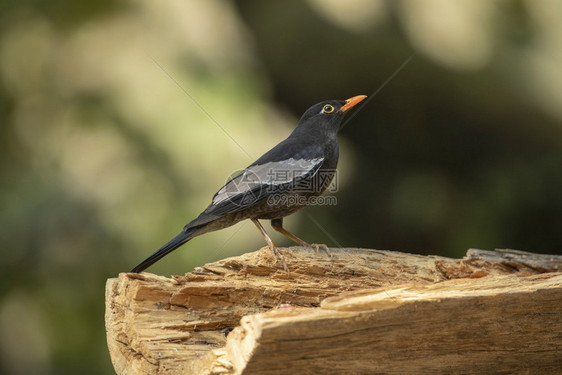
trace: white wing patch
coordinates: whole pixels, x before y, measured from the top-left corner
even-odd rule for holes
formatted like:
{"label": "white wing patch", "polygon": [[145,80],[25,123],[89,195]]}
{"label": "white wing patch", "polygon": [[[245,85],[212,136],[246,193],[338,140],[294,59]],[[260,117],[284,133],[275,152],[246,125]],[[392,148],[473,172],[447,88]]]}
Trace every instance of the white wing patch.
{"label": "white wing patch", "polygon": [[323,158],[305,159],[297,159],[291,158],[286,160],[266,163],[259,165],[255,165],[246,169],[240,174],[223,186],[214,196],[212,203],[217,204],[241,194],[257,189],[289,183],[299,177],[309,173],[323,161]]}

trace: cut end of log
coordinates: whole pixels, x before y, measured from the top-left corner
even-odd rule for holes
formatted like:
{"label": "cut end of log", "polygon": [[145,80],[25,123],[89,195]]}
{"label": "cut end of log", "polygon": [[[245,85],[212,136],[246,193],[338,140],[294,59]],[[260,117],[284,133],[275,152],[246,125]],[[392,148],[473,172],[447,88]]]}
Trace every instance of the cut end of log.
{"label": "cut end of log", "polygon": [[282,250],[291,272],[285,271],[263,250],[208,264],[182,276],[168,278],[147,273],[136,274],[126,273],[108,281],[106,287],[106,323],[108,346],[117,374],[245,374],[414,372],[449,373],[471,368],[473,373],[485,373],[491,370],[519,371],[524,364],[547,372],[558,366],[562,345],[562,275],[558,272],[562,263],[562,257],[527,253],[513,250],[484,251],[471,249],[463,260],[385,251],[358,249],[331,249],[332,257],[304,248],[295,247]]}

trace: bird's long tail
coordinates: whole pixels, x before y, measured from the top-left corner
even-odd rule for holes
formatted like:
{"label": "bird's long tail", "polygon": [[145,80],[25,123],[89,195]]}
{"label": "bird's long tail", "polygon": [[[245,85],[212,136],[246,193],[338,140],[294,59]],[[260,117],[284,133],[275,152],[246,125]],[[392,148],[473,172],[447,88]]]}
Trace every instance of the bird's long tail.
{"label": "bird's long tail", "polygon": [[167,243],[138,265],[130,272],[137,273],[141,272],[154,263],[156,262],[166,255],[179,247],[188,241],[196,235],[198,231],[202,229],[199,225],[199,227],[185,229]]}

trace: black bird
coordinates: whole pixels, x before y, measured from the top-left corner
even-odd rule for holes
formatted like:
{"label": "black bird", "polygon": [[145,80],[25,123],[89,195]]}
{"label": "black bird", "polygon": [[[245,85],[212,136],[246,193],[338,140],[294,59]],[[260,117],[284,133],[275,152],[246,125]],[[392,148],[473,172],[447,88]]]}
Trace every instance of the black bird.
{"label": "black bird", "polygon": [[364,94],[345,100],[330,100],[313,105],[302,116],[293,132],[285,139],[225,184],[214,196],[210,205],[195,219],[186,225],[181,232],[131,271],[137,273],[142,271],[169,253],[193,238],[202,234],[228,227],[245,219],[250,219],[261,232],[275,257],[280,260],[287,271],[287,266],[281,254],[258,220],[263,219],[270,220],[273,228],[302,246],[311,246],[282,227],[283,218],[306,206],[310,198],[319,196],[330,184],[334,176],[339,156],[337,134],[342,125],[343,119],[350,109],[366,98]]}

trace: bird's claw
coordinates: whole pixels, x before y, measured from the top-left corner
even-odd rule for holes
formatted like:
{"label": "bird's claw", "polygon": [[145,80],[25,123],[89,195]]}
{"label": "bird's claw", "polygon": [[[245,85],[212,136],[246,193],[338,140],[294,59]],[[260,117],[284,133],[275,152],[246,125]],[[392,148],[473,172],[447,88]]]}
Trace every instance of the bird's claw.
{"label": "bird's claw", "polygon": [[281,252],[278,248],[274,246],[270,246],[270,249],[276,261],[280,261],[283,266],[284,270],[289,273],[289,269],[285,261],[284,257]]}
{"label": "bird's claw", "polygon": [[315,252],[318,254],[320,250],[325,251],[330,257],[331,258],[333,257],[331,252],[328,246],[324,244],[310,244],[309,246],[313,248],[314,248]]}

